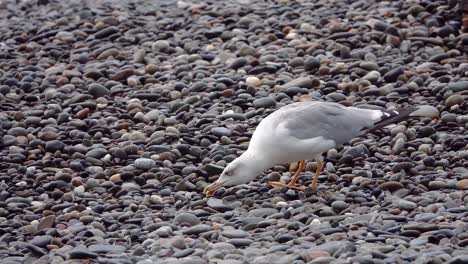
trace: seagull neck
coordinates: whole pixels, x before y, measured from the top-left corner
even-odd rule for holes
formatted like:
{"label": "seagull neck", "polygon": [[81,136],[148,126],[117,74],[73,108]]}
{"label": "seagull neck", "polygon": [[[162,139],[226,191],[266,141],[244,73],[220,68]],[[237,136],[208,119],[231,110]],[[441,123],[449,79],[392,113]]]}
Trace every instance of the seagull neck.
{"label": "seagull neck", "polygon": [[256,152],[250,149],[245,152],[239,157],[243,162],[243,163],[248,164],[251,169],[256,171],[258,175],[267,169],[268,169],[274,165],[270,164],[269,160],[264,154],[260,153],[256,153]]}

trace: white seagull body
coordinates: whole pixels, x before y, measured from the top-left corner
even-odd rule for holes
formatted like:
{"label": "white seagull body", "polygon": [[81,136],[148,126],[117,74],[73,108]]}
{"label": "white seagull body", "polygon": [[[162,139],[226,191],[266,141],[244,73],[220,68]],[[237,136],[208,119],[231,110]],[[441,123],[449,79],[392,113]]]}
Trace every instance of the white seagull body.
{"label": "white seagull body", "polygon": [[245,183],[250,181],[267,169],[277,164],[300,161],[300,167],[289,184],[275,182],[269,183],[275,187],[287,187],[301,190],[306,187],[294,185],[298,177],[305,166],[304,160],[317,160],[318,166],[311,188],[315,188],[322,166],[322,154],[327,151],[347,142],[353,138],[363,134],[371,129],[377,129],[402,120],[406,118],[417,109],[413,108],[400,110],[375,110],[344,106],[336,103],[311,101],[290,104],[275,111],[260,122],[253,134],[247,151],[228,165],[216,182],[208,186],[204,191],[208,194],[212,194],[221,187]]}

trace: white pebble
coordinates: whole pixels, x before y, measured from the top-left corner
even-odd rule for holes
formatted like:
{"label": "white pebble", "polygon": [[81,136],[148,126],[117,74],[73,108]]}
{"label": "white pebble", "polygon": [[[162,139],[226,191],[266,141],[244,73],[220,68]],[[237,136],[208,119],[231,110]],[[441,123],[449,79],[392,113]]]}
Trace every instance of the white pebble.
{"label": "white pebble", "polygon": [[317,219],[311,220],[313,221],[309,224],[312,225],[316,225],[321,224],[321,221],[320,220],[316,218]]}
{"label": "white pebble", "polygon": [[160,196],[156,195],[151,195],[150,200],[151,202],[155,204],[159,204],[163,202],[163,200]]}
{"label": "white pebble", "polygon": [[252,76],[250,76],[246,78],[246,84],[254,87],[257,87],[261,85],[261,80],[259,78]]}

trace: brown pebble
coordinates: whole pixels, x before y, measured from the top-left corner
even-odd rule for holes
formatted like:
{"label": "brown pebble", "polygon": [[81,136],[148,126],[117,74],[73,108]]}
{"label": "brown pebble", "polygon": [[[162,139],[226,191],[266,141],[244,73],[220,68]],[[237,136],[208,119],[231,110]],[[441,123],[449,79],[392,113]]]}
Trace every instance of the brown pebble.
{"label": "brown pebble", "polygon": [[116,174],[112,175],[109,179],[110,181],[116,183],[116,182],[120,182],[122,179],[121,180],[121,175],[119,174]]}
{"label": "brown pebble", "polygon": [[313,250],[312,251],[308,251],[306,252],[302,255],[303,259],[307,262],[314,260],[320,257],[330,257],[330,253],[326,252],[328,251]]}
{"label": "brown pebble", "polygon": [[56,217],[54,216],[56,215],[49,215],[45,217],[43,217],[38,226],[38,230],[42,230],[50,228],[54,225]]}
{"label": "brown pebble", "polygon": [[159,154],[159,159],[162,160],[166,160],[175,161],[176,159],[176,157],[174,153],[170,152],[164,152]]}
{"label": "brown pebble", "polygon": [[468,190],[468,179],[464,179],[459,181],[458,181],[456,185],[457,189],[462,190]]}
{"label": "brown pebble", "polygon": [[404,187],[400,182],[392,181],[387,181],[389,182],[385,182],[379,185],[378,188],[382,190],[395,191],[399,189],[405,188]]}
{"label": "brown pebble", "polygon": [[126,69],[119,71],[114,74],[111,78],[111,79],[115,81],[119,81],[124,80],[133,75],[134,75],[134,70],[132,69]]}
{"label": "brown pebble", "polygon": [[75,118],[80,119],[85,119],[88,115],[90,111],[90,109],[89,108],[85,108],[81,110],[77,113],[76,112]]}

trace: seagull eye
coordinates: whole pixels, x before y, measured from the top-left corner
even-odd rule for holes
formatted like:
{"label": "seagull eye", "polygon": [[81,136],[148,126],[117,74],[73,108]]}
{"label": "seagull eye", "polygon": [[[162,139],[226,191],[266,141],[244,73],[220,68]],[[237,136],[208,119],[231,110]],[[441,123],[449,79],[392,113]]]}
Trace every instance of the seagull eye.
{"label": "seagull eye", "polygon": [[227,176],[232,176],[233,172],[234,171],[226,171],[224,174]]}

